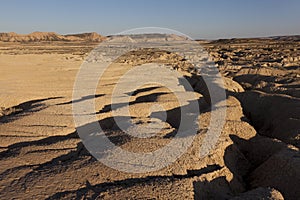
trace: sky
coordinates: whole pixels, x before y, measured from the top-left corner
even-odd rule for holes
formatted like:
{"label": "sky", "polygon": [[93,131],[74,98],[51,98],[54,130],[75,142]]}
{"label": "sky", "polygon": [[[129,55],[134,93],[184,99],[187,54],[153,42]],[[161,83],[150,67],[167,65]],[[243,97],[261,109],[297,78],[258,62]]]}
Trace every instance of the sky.
{"label": "sky", "polygon": [[97,32],[103,35],[112,35],[129,29],[145,27],[159,27],[172,29],[183,33],[195,39],[210,39],[244,37],[257,37],[287,35],[300,35],[300,0],[104,0],[13,0],[2,0],[0,6],[0,32],[14,32],[26,34],[36,31],[51,32],[55,32],[62,34],[89,32]]}

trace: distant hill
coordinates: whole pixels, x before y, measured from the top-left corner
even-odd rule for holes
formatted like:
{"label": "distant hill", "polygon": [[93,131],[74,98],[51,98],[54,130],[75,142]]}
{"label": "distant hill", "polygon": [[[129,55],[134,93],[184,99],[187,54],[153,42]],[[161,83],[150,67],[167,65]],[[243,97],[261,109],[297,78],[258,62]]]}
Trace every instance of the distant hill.
{"label": "distant hill", "polygon": [[63,36],[70,39],[72,38],[77,39],[79,38],[83,40],[88,41],[98,42],[103,41],[105,37],[98,34],[99,33],[93,32],[92,33],[88,33],[72,34],[65,35]]}
{"label": "distant hill", "polygon": [[292,35],[288,36],[273,36],[267,37],[249,38],[238,38],[224,39],[212,40],[211,43],[221,43],[225,44],[238,43],[252,43],[250,42],[256,43],[261,41],[262,40],[271,40],[276,41],[289,42],[299,42],[300,40],[300,35]]}
{"label": "distant hill", "polygon": [[[0,41],[5,42],[29,42],[52,41],[66,41],[64,42],[73,41],[100,42],[107,38],[107,37],[111,39],[115,38],[115,36],[103,36],[95,32],[61,35],[54,32],[35,32],[28,34],[18,34],[14,32],[10,32],[8,33],[0,33]],[[207,40],[198,40],[196,41],[215,43],[229,43],[227,44],[233,43],[252,42],[256,42],[260,40],[269,40],[284,41],[282,42],[289,41],[294,41],[300,42],[300,35],[292,35],[290,36],[275,36],[259,38],[233,38],[229,39]],[[134,40],[141,41],[145,40],[150,41],[155,41],[160,40],[164,41],[183,40],[187,40],[188,38],[181,36],[170,34],[146,34],[142,35],[122,35],[122,37],[118,36],[117,39],[122,40],[128,41],[127,40],[133,41]]]}
{"label": "distant hill", "polygon": [[52,32],[35,32],[28,34],[19,34],[12,32],[9,33],[0,33],[0,41],[7,42],[30,42],[51,41],[81,41],[94,42],[98,42],[102,41],[106,38],[105,37],[100,35],[99,34],[94,32],[92,33],[72,34],[66,35],[62,35]]}
{"label": "distant hill", "polygon": [[276,40],[289,41],[300,41],[300,35],[293,35],[289,36],[274,36],[269,38],[271,38]]}

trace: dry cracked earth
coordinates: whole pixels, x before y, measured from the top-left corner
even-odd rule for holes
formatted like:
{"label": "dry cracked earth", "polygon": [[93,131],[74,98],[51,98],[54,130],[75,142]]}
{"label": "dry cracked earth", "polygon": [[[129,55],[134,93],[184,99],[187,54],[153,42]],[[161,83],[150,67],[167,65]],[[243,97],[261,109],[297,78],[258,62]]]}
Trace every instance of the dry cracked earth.
{"label": "dry cracked earth", "polygon": [[[120,108],[124,105],[111,106],[111,97],[113,90],[121,76],[129,70],[146,63],[159,63],[181,73],[193,87],[193,91],[186,91],[195,95],[201,112],[198,117],[201,125],[190,147],[183,155],[170,165],[157,171],[142,173],[127,173],[106,166],[93,157],[82,143],[74,125],[72,109],[72,99],[73,85],[80,66],[90,52],[98,43],[75,41],[63,42],[1,42],[0,53],[0,199],[292,199],[299,199],[300,193],[300,116],[300,37],[274,37],[270,38],[221,40],[213,41],[197,41],[209,54],[221,73],[226,91],[226,120],[215,147],[204,157],[200,157],[200,149],[211,120],[211,106],[210,97],[201,74],[195,72],[187,60],[174,53],[148,48],[131,51],[113,62],[107,69],[98,85],[95,95],[88,95],[78,99],[73,99],[73,103],[94,100],[97,119],[106,135],[115,145],[132,152],[150,152],[158,149],[171,142],[180,124],[180,106],[176,97],[168,88],[158,84],[143,85],[131,93],[129,107],[131,119],[137,124],[159,123],[164,128],[156,132],[155,126],[148,131],[156,133],[148,138],[133,137],[125,133],[116,125],[112,113],[114,107]],[[157,103],[166,110],[166,121],[151,121],[150,108]]]}

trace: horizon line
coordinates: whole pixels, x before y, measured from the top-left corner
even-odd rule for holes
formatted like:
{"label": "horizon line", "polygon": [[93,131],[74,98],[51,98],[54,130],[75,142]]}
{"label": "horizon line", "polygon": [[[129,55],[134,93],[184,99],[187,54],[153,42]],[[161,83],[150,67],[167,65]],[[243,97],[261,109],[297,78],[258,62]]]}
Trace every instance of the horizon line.
{"label": "horizon line", "polygon": [[[191,38],[194,40],[220,40],[225,39],[223,40],[238,39],[265,39],[279,37],[300,37],[300,34],[296,34],[292,33],[294,34],[277,35],[273,34],[275,35],[259,36],[255,36],[247,37],[245,36],[227,37],[209,38],[205,39],[203,38]],[[7,33],[14,33],[20,35],[28,35],[34,33],[54,33],[58,35],[62,35],[63,36],[81,34],[92,33],[96,33],[104,37],[110,37],[116,35],[135,35],[133,34],[122,34],[116,33],[118,34],[112,34],[104,35],[96,31],[84,31],[65,33],[61,33],[53,31],[35,31],[27,33],[22,33],[13,31],[5,32],[0,31],[0,34]],[[155,32],[151,33],[142,33],[145,34],[165,34],[167,33],[162,33]]]}

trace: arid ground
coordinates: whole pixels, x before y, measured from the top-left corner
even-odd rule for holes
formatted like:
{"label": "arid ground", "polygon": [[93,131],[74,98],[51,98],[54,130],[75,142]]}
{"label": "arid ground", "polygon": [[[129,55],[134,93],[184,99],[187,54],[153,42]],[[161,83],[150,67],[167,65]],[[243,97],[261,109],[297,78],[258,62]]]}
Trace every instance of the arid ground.
{"label": "arid ground", "polygon": [[151,62],[160,63],[172,67],[188,79],[194,90],[189,92],[195,94],[201,112],[199,119],[201,126],[191,146],[186,153],[169,166],[157,171],[145,173],[127,173],[113,169],[101,163],[90,154],[82,143],[74,125],[72,109],[72,99],[73,87],[77,72],[90,51],[105,39],[95,34],[80,36],[58,36],[54,34],[36,33],[29,37],[14,35],[0,35],[0,188],[0,199],[292,199],[299,199],[300,191],[300,36],[293,36],[251,39],[231,39],[211,41],[197,41],[207,51],[222,75],[226,92],[226,121],[214,149],[204,158],[199,156],[199,150],[209,126],[211,113],[209,97],[201,77],[189,68],[189,62],[172,53],[153,49],[143,49],[131,52],[116,60],[105,72],[104,78],[99,82],[95,96],[87,96],[81,99],[74,99],[73,103],[94,99],[97,117],[107,136],[115,145],[133,152],[148,152],[153,151],[169,143],[172,139],[179,125],[178,114],[180,107],[172,92],[161,85],[145,85],[134,91],[130,99],[129,108],[131,116],[140,124],[149,124],[149,109],[154,103],[162,105],[167,110],[167,118],[165,122],[159,121],[165,127],[154,136],[149,138],[139,138],[126,135],[116,125],[112,117],[111,95],[116,83],[123,74],[136,66]]}

